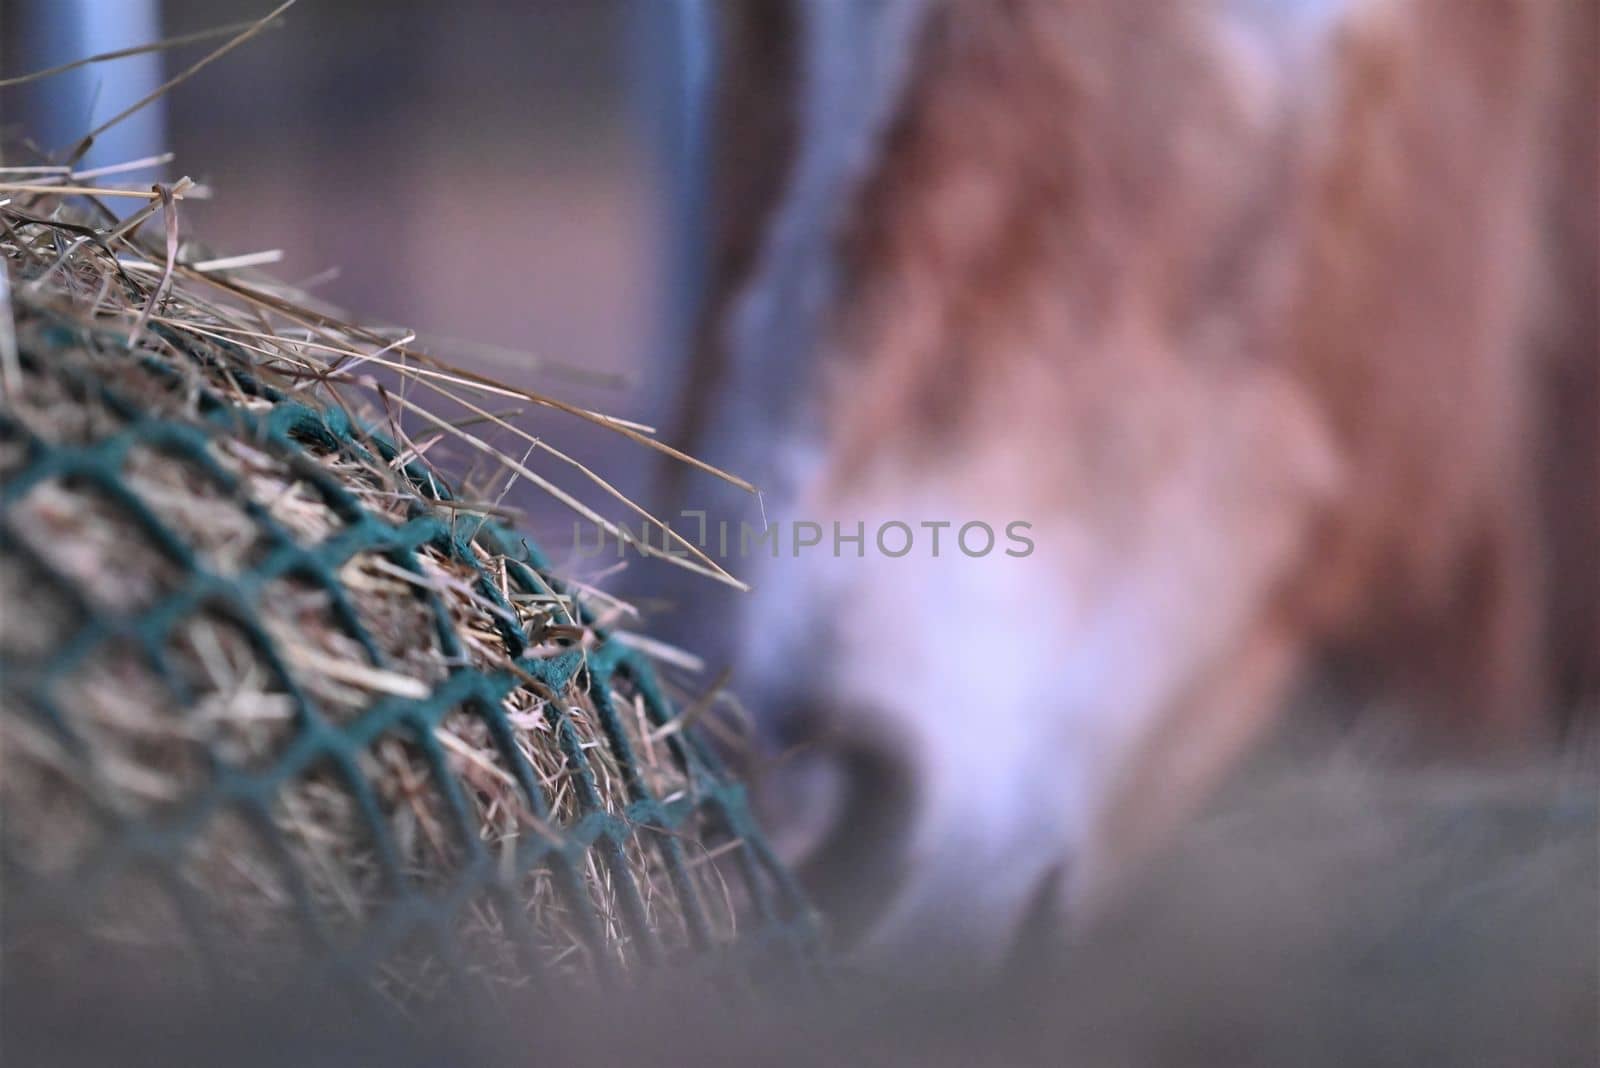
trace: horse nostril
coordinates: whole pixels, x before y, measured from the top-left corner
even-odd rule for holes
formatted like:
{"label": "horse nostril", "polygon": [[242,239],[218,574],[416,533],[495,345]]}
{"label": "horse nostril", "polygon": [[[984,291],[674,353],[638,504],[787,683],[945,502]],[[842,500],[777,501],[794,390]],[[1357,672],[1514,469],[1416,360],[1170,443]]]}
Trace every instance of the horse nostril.
{"label": "horse nostril", "polygon": [[813,702],[795,702],[786,704],[771,720],[771,735],[781,756],[795,750],[817,745],[827,726],[826,717],[820,705]]}
{"label": "horse nostril", "polygon": [[840,806],[845,790],[840,769],[822,743],[823,716],[813,704],[790,701],[769,703],[757,717],[766,758],[755,774],[754,790],[762,820],[772,838],[775,849],[787,862],[796,866],[814,852],[840,817]]}
{"label": "horse nostril", "polygon": [[881,729],[882,720],[863,710],[824,710],[816,706],[797,706],[778,719],[775,733],[785,744],[782,756],[763,779],[759,792],[763,814],[781,852],[794,862],[801,879],[841,940],[851,942],[876,918],[898,884],[903,870],[902,856],[915,810],[914,767],[903,744]]}

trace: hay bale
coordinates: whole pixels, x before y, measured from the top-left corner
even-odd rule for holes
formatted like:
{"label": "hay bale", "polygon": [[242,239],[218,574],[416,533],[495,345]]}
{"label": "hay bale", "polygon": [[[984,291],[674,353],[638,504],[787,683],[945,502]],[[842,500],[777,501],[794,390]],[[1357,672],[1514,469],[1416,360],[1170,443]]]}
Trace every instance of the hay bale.
{"label": "hay bale", "polygon": [[95,200],[32,192],[0,207],[0,235],[15,338],[0,343],[0,784],[8,980],[21,960],[66,969],[108,949],[183,955],[197,973],[267,980],[317,964],[360,976],[404,1003],[433,996],[461,972],[499,986],[625,976],[665,960],[723,964],[775,946],[810,955],[812,916],[758,834],[737,783],[669,706],[652,673],[488,506],[454,494],[395,419],[398,400],[440,438],[488,444],[391,391],[410,385],[460,393],[511,393],[311,307],[264,280],[183,265],[180,247],[141,238],[141,222],[161,211],[175,234],[178,198],[160,186],[148,210],[121,224]]}

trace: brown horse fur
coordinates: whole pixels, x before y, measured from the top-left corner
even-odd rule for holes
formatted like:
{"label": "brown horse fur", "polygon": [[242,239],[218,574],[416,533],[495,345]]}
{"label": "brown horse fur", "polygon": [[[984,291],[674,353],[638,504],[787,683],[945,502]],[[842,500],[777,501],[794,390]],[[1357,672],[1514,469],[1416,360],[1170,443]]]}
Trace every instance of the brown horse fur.
{"label": "brown horse fur", "polygon": [[[818,558],[774,564],[752,608],[744,684],[753,701],[801,716],[813,736],[898,766],[895,821],[858,815],[843,826],[893,827],[903,862],[876,939],[888,948],[998,945],[1049,871],[1064,871],[1069,902],[1091,901],[1165,836],[1290,704],[1297,685],[1332,663],[1373,698],[1474,749],[1528,741],[1585,698],[1600,645],[1593,547],[1600,364],[1595,351],[1594,3],[1538,0],[1350,0],[1280,4],[1154,0],[929,0],[907,47],[911,62],[870,160],[839,206],[838,279],[818,345],[814,429],[792,497],[768,508],[812,519],[1029,520],[1039,552],[1024,561]],[[781,270],[755,268],[731,316],[770,295]],[[914,678],[886,687],[882,664]],[[733,349],[762,340],[734,330]]]}

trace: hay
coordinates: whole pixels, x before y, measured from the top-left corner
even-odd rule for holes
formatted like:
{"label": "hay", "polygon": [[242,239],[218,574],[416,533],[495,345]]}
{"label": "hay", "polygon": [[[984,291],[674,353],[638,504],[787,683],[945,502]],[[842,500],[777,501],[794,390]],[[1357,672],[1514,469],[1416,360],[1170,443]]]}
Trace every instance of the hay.
{"label": "hay", "polygon": [[[579,514],[601,522],[598,512],[493,443],[481,424],[563,462],[610,495],[606,482],[473,396],[563,411],[656,447],[643,429],[456,370],[398,337],[350,325],[298,294],[179,242],[183,183],[154,187],[148,208],[121,223],[63,166],[0,189],[0,248],[9,295],[0,347],[0,486],[7,504],[0,530],[0,797],[8,888],[27,901],[70,900],[82,942],[176,951],[220,945],[224,970],[253,980],[347,953],[373,959],[372,980],[401,1003],[434,997],[461,971],[505,987],[552,975],[585,978],[722,952],[761,926],[810,920],[736,802],[713,759],[664,712],[641,656],[620,647],[495,519],[508,482],[528,478]],[[428,721],[383,712],[396,702],[426,703],[464,674],[511,681],[492,714],[469,698]],[[496,478],[457,496],[423,458],[443,442],[493,459]],[[371,547],[371,523],[404,532],[422,516],[443,519],[451,534],[401,551]],[[337,555],[334,582],[280,563],[288,545]],[[213,579],[248,591],[247,605],[202,599],[183,612],[172,607]],[[290,447],[260,429],[299,404],[312,415]],[[571,836],[599,811],[630,831],[575,848]],[[7,913],[8,952],[30,941],[28,911]],[[643,825],[639,805],[687,813],[679,827]],[[110,482],[61,459],[117,457]],[[307,757],[325,735],[356,755]],[[165,616],[161,645],[151,648],[146,623]],[[709,559],[672,560],[727,579]],[[186,428],[199,436],[165,438],[148,428]],[[647,936],[627,917],[636,893]],[[450,404],[477,428],[435,414]],[[464,798],[468,827],[455,817],[450,798]],[[541,673],[579,654],[576,670]],[[550,848],[528,864],[530,841]]]}

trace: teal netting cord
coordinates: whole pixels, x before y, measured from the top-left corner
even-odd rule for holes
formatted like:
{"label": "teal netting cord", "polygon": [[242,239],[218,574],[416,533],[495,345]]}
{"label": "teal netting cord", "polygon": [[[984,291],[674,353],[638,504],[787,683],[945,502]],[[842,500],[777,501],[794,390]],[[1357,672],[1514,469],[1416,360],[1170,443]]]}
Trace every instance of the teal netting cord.
{"label": "teal netting cord", "polygon": [[[195,420],[154,417],[92,376],[78,376],[71,388],[92,392],[127,424],[88,445],[64,446],[44,441],[0,408],[0,436],[23,444],[25,462],[0,485],[0,552],[15,554],[76,607],[81,624],[73,638],[38,661],[0,663],[0,689],[21,696],[5,714],[34,714],[69,750],[82,747],[56,685],[113,641],[135,645],[182,702],[190,689],[169,648],[176,627],[203,611],[238,626],[294,705],[292,741],[264,767],[234,767],[212,752],[208,785],[156,820],[129,819],[104,807],[105,844],[66,879],[8,885],[12,923],[38,908],[69,915],[90,905],[121,872],[154,869],[186,917],[193,891],[172,873],[187,844],[223,808],[244,814],[287,878],[296,916],[314,950],[342,974],[365,975],[405,941],[424,934],[447,963],[458,962],[450,921],[467,904],[487,893],[501,904],[530,975],[540,972],[522,910],[512,896],[519,877],[544,865],[591,948],[601,945],[600,920],[581,880],[591,851],[613,881],[630,940],[647,966],[663,956],[622,850],[630,838],[643,835],[659,855],[685,911],[685,925],[708,974],[745,968],[732,958],[793,960],[809,971],[818,963],[816,918],[756,826],[745,791],[692,729],[667,732],[664,738],[690,787],[665,801],[650,790],[609,694],[622,681],[637,694],[653,727],[665,727],[675,714],[644,657],[595,626],[593,611],[576,599],[558,602],[567,622],[594,630],[599,645],[547,659],[524,656],[536,643],[483,565],[478,545],[507,558],[507,574],[519,593],[570,596],[533,544],[490,518],[448,518],[441,507],[452,495],[419,459],[397,468],[416,497],[399,526],[375,516],[312,455],[332,452],[393,465],[401,453],[393,442],[338,410],[303,404],[237,370],[245,359],[225,371],[246,394],[272,403],[261,411],[246,410],[202,389]],[[442,651],[455,667],[425,698],[384,696],[353,720],[336,724],[297,682],[257,617],[256,604],[268,583],[291,578],[326,591],[336,621],[378,665],[385,659],[339,581],[339,569],[357,554],[376,552],[410,573],[422,574],[416,553],[425,546],[476,573],[476,594],[501,610],[493,618],[513,662],[505,671],[470,667],[455,624],[433,590],[424,592]],[[11,508],[35,487],[52,478],[89,486],[114,504],[183,575],[180,584],[140,612],[120,616],[91,608],[84,595],[11,530]],[[508,856],[489,854],[434,731],[450,710],[467,707],[482,718],[532,814],[550,824],[550,803],[516,744],[501,701],[518,686],[540,687],[555,717],[556,737],[577,785],[580,816],[552,835],[521,835]],[[355,798],[382,870],[386,905],[353,943],[332,937],[274,829],[271,808],[280,789],[314,769],[330,769]],[[465,857],[444,892],[424,893],[406,879],[388,821],[355,759],[366,747],[400,730],[422,750]],[[268,546],[257,562],[239,575],[220,576],[123,481],[124,462],[137,446],[184,463],[246,511]],[[285,460],[346,525],[317,545],[298,542],[206,450],[216,435],[233,436]],[[697,820],[709,820],[739,842],[738,866],[756,921],[733,948],[715,946],[678,837]],[[562,696],[573,686],[589,696],[625,778],[629,803],[621,814],[606,810]],[[32,374],[70,375],[51,352],[127,341],[70,321],[46,321],[23,335],[22,361]],[[165,342],[201,365],[214,359],[179,333],[153,324]],[[167,363],[145,356],[146,369],[156,376],[183,377]],[[605,979],[617,980],[609,953],[592,953]],[[191,924],[195,944],[207,953],[205,934]]]}

